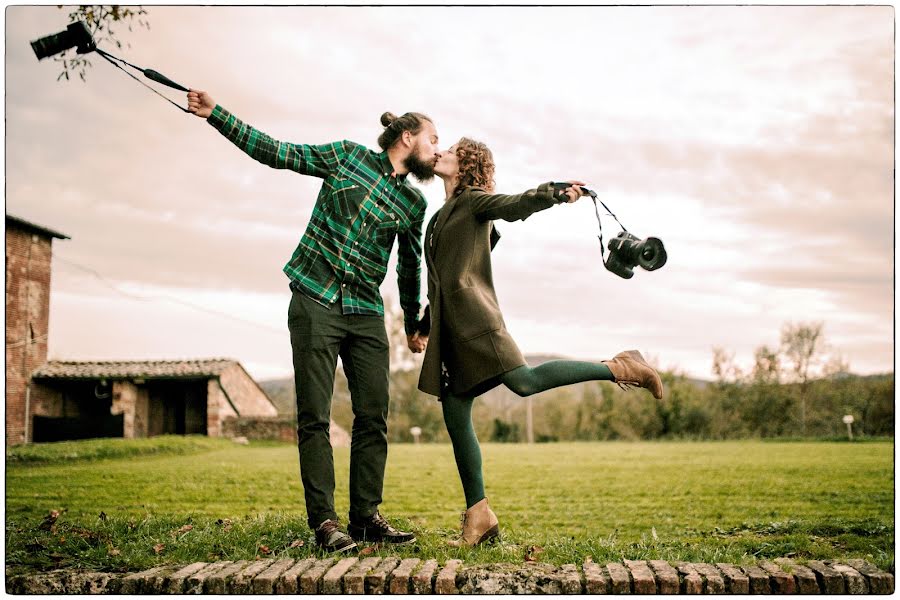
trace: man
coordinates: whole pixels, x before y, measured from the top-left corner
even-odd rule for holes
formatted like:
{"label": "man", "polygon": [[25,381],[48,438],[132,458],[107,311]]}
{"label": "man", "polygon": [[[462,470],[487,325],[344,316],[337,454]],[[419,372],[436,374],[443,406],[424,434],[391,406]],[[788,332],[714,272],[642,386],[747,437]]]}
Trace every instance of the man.
{"label": "man", "polygon": [[[380,154],[348,140],[321,145],[282,143],[238,120],[203,91],[191,90],[188,94],[189,111],[202,118],[251,157],[273,168],[287,169],[324,179],[309,223],[294,254],[284,268],[292,291],[288,322],[293,353],[297,407],[299,460],[309,525],[314,530],[317,543],[326,551],[345,552],[356,548],[356,541],[407,543],[415,540],[413,533],[397,531],[379,514],[387,450],[389,348],[380,291],[395,237],[398,241],[398,287],[410,351],[421,353],[427,341],[416,333],[420,303],[420,268],[422,228],[426,206],[423,194],[407,182],[409,172],[422,182],[432,179],[439,139],[433,123],[427,116],[410,112],[398,118],[387,112],[381,117],[385,129],[378,141],[383,150]],[[348,534],[342,531],[334,508],[334,467],[329,435],[332,390],[339,355],[347,376],[354,415],[350,463],[350,508]]]}

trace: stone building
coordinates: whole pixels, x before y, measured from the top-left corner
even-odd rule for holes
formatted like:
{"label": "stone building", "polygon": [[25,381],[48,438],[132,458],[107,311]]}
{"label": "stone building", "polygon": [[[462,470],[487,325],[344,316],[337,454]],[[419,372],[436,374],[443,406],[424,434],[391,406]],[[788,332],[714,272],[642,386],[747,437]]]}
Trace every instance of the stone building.
{"label": "stone building", "polygon": [[29,376],[34,369],[46,362],[49,327],[49,313],[52,243],[54,239],[70,239],[66,235],[7,214],[5,223],[6,261],[6,445],[19,444],[30,440],[30,418]]}
{"label": "stone building", "polygon": [[237,361],[226,359],[171,361],[50,361],[33,372],[31,387],[31,400],[34,427],[32,441],[39,442],[102,437],[140,438],[166,434],[202,434],[217,437],[223,435],[223,421],[229,418],[276,417],[277,409],[267,395]]}

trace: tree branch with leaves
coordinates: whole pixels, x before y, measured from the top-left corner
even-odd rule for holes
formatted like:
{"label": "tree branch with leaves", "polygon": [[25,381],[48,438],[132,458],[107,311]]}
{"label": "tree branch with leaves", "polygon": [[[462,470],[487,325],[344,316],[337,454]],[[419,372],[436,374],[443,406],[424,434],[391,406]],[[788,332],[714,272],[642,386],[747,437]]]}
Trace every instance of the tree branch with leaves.
{"label": "tree branch with leaves", "polygon": [[[123,41],[119,39],[119,26],[124,25],[130,33],[135,26],[143,27],[149,30],[150,25],[146,18],[147,12],[142,6],[97,5],[80,5],[69,13],[68,18],[70,23],[81,21],[85,22],[96,44],[106,43],[115,45],[117,49],[123,48]],[[85,54],[78,54],[71,48],[54,57],[54,61],[61,64],[62,68],[57,80],[64,78],[70,81],[70,74],[77,74],[82,81],[86,81],[86,70],[93,65]],[[124,42],[125,47],[130,47],[129,42]]]}

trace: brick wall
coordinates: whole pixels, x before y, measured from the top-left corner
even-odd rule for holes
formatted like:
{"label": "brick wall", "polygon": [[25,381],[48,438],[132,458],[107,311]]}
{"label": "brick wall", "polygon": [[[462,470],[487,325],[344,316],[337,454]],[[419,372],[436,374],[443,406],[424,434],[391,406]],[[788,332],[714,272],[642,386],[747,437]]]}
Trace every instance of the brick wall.
{"label": "brick wall", "polygon": [[241,416],[277,416],[276,408],[257,384],[239,364],[233,364],[220,374],[220,382]]}
{"label": "brick wall", "polygon": [[[137,414],[138,404],[138,399],[137,386],[130,381],[113,381],[112,389],[113,399],[113,403],[111,413],[115,415],[124,415],[124,429],[122,437],[126,439],[131,439],[135,437],[135,420],[141,420]],[[146,414],[144,419],[146,422]]]}
{"label": "brick wall", "polygon": [[219,381],[213,378],[208,380],[207,385],[207,435],[211,437],[222,437],[222,423],[225,418],[238,416],[225,396]]}
{"label": "brick wall", "polygon": [[11,445],[26,443],[26,395],[27,383],[31,372],[47,360],[47,337],[49,329],[49,303],[51,260],[51,238],[23,231],[7,220],[6,246],[6,444]]}
{"label": "brick wall", "polygon": [[[232,438],[239,437],[245,437],[249,440],[278,440],[297,444],[297,424],[295,416],[237,417],[226,417],[222,422],[222,437]],[[330,427],[330,440],[332,447],[350,447],[350,434],[332,421]]]}
{"label": "brick wall", "polygon": [[222,436],[230,438],[239,437],[256,440],[278,440],[296,443],[297,437],[296,430],[297,426],[295,417],[235,417],[225,418],[222,422]]}
{"label": "brick wall", "polygon": [[30,401],[31,414],[50,417],[58,417],[69,416],[63,414],[63,395],[60,390],[37,382],[31,382]]}
{"label": "brick wall", "polygon": [[[213,437],[243,435],[226,433],[223,424],[226,419],[236,418],[239,412],[241,417],[277,417],[277,410],[259,386],[239,364],[233,364],[220,374],[219,380],[211,379],[208,383],[207,406],[207,435]],[[275,437],[253,438],[256,439],[280,439],[276,433]]]}

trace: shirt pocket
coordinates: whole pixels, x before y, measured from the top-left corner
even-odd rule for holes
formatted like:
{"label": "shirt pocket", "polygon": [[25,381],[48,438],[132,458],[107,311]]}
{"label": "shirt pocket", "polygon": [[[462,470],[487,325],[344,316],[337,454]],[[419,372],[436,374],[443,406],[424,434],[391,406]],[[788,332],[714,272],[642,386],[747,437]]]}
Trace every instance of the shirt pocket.
{"label": "shirt pocket", "polygon": [[335,176],[330,180],[331,196],[331,209],[337,214],[345,217],[349,217],[357,213],[360,206],[365,195],[365,188],[358,182],[350,178]]}
{"label": "shirt pocket", "polygon": [[392,246],[393,241],[397,234],[408,230],[411,224],[411,219],[404,209],[396,203],[385,197],[376,200],[372,214],[375,219],[374,227],[377,240],[386,244],[388,248]]}
{"label": "shirt pocket", "polygon": [[394,240],[400,228],[400,221],[395,215],[392,220],[389,215],[385,219],[375,224],[375,237],[378,244],[390,250],[392,248]]}

